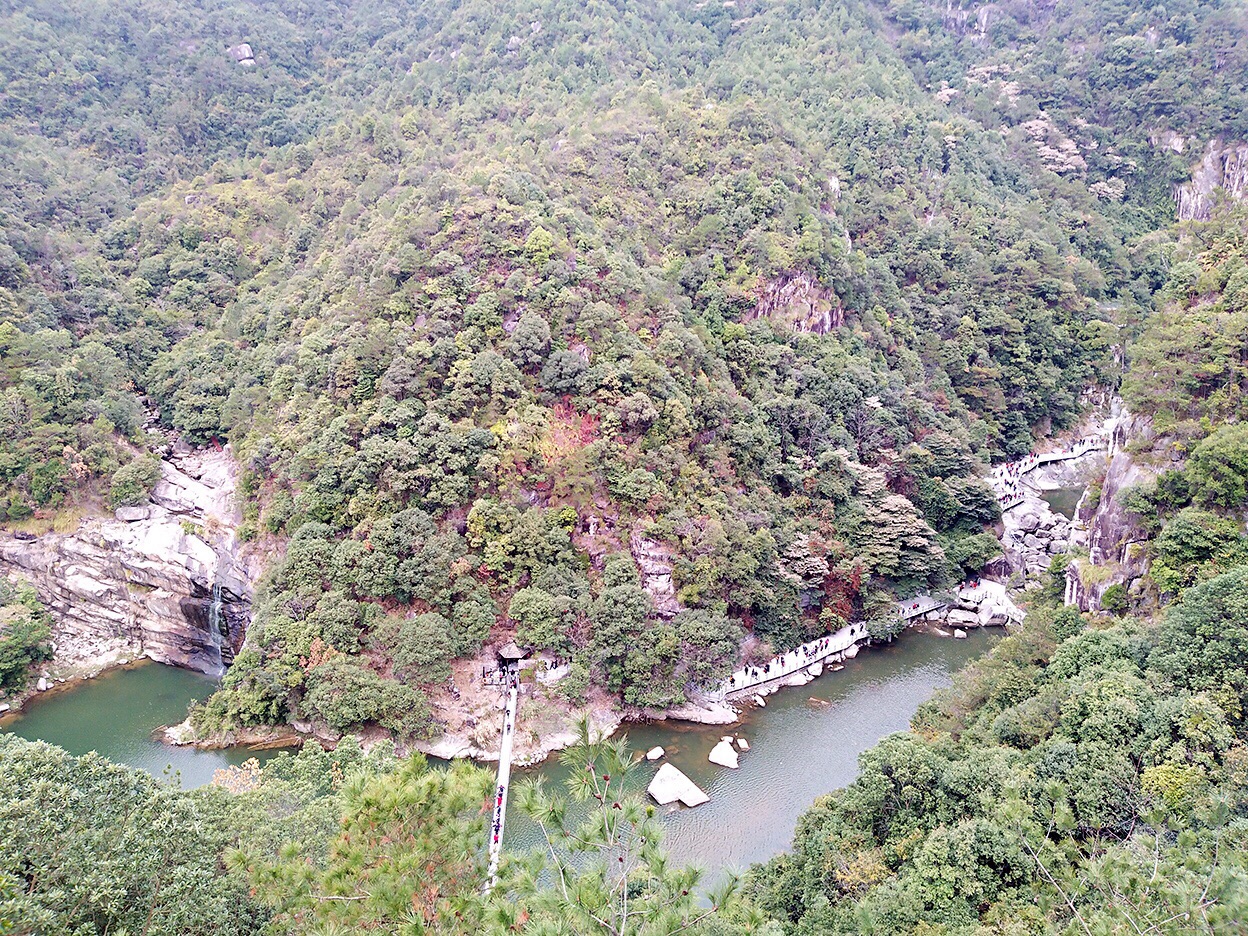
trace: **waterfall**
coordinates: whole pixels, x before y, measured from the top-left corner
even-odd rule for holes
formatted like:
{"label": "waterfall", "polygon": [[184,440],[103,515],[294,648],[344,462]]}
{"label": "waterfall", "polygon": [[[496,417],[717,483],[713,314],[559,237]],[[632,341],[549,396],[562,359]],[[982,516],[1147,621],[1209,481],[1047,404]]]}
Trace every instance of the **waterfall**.
{"label": "waterfall", "polygon": [[212,598],[209,606],[207,644],[209,659],[215,662],[217,675],[223,673],[225,669],[222,656],[223,620],[222,615],[223,601],[222,597],[223,591],[221,584],[214,584],[212,588]]}

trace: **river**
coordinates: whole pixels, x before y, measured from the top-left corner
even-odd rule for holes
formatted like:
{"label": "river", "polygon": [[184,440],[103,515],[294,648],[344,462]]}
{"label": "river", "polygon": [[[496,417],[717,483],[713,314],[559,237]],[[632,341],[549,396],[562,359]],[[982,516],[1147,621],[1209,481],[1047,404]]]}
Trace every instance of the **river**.
{"label": "river", "polygon": [[219,683],[214,679],[195,672],[145,661],[109,672],[68,689],[31,697],[20,715],[6,719],[0,727],[31,740],[44,740],[77,755],[94,751],[115,762],[137,767],[157,776],[167,776],[190,788],[210,783],[215,771],[255,757],[263,762],[273,755],[269,752],[253,752],[240,749],[209,751],[165,745],[153,737],[155,729],[185,720],[190,703],[206,699]]}
{"label": "river", "polygon": [[[821,795],[854,780],[858,755],[888,733],[906,729],[913,712],[938,688],[949,684],[953,673],[986,650],[1001,632],[972,630],[966,641],[915,632],[904,634],[895,644],[863,651],[840,672],[829,672],[803,687],[787,688],[768,698],[766,708],[749,708],[741,724],[726,728],[667,722],[626,728],[631,747],[643,752],[658,744],[667,750],[667,758],[709,794],[710,802],[695,809],[660,808],[668,850],[676,862],[696,864],[705,871],[707,884],[779,853],[789,847],[797,818]],[[184,719],[188,703],[207,697],[216,683],[198,674],[154,663],[107,673],[70,690],[32,699],[24,713],[3,727],[22,736],[55,743],[78,755],[93,750],[110,759],[160,775],[175,771],[184,787],[208,783],[216,770],[257,755],[245,750],[211,751],[168,747],[154,740],[153,729]],[[750,742],[737,771],[721,768],[707,762],[707,754],[722,735],[731,733]],[[539,832],[513,805],[506,826],[506,845],[513,851],[539,845]],[[531,776],[558,784],[567,774],[554,757],[541,766],[513,773],[513,783]],[[659,764],[641,764],[639,782],[647,784]]]}
{"label": "river", "polygon": [[[786,688],[767,698],[766,708],[748,708],[743,723],[730,727],[702,726],[668,722],[626,727],[630,745],[638,753],[662,745],[669,760],[709,794],[710,802],[696,808],[660,807],[668,854],[679,864],[693,864],[704,870],[706,883],[714,884],[730,871],[741,871],[789,848],[798,817],[821,795],[854,781],[858,756],[887,734],[907,729],[912,715],[937,689],[949,685],[953,673],[986,651],[1002,634],[1001,630],[971,630],[966,641],[915,632],[903,634],[893,645],[863,651],[840,672],[828,672],[805,686]],[[507,847],[514,851],[542,844],[540,832],[511,801],[505,835]],[[751,749],[741,754],[738,770],[716,767],[706,759],[712,747],[725,734],[746,738]],[[567,770],[553,758],[537,768],[513,772],[512,785],[527,776],[557,783],[567,776]],[[640,781],[646,786],[660,763],[639,765]]]}

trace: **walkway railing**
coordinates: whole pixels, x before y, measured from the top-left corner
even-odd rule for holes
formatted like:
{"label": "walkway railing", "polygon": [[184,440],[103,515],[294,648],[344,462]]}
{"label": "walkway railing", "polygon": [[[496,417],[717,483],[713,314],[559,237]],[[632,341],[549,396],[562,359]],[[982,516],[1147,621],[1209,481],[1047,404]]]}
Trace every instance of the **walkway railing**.
{"label": "walkway railing", "polygon": [[946,602],[941,601],[930,596],[922,595],[897,604],[897,610],[898,616],[907,621],[923,616],[931,612],[943,609],[947,606]]}
{"label": "walkway railing", "polygon": [[792,675],[832,655],[841,653],[867,636],[866,625],[859,623],[847,626],[829,635],[803,644],[795,649],[776,656],[766,663],[758,666],[746,667],[733,673],[720,690],[723,695],[740,692]]}
{"label": "walkway railing", "polygon": [[998,466],[990,473],[989,480],[1003,512],[1024,503],[1025,499],[1019,491],[1018,486],[1025,474],[1045,464],[1078,458],[1101,447],[1095,439],[1080,439],[1070,448],[1049,452],[1029,455],[1017,461]]}
{"label": "walkway railing", "polygon": [[503,727],[495,795],[495,805],[490,826],[488,830],[489,854],[489,863],[486,888],[487,892],[495,882],[503,838],[510,779],[513,740],[516,726],[516,717],[518,701],[518,688],[514,686],[508,690],[503,717]]}

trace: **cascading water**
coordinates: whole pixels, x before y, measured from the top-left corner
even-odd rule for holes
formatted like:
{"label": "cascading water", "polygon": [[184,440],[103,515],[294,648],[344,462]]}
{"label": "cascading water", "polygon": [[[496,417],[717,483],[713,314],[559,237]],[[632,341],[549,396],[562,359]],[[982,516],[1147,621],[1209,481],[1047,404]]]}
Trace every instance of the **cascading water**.
{"label": "cascading water", "polygon": [[224,673],[225,669],[222,654],[222,645],[223,631],[222,626],[223,590],[221,584],[214,584],[212,588],[212,596],[208,616],[208,641],[206,647],[209,653],[209,660],[215,663],[215,670],[217,675]]}

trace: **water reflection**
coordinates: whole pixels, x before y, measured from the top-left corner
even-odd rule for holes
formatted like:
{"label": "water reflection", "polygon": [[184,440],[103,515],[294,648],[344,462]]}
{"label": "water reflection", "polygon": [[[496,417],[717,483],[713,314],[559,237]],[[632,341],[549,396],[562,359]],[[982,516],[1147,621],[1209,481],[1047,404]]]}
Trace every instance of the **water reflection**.
{"label": "water reflection", "polygon": [[188,789],[209,783],[216,770],[256,757],[263,762],[272,754],[241,749],[208,751],[164,745],[152,736],[158,727],[183,721],[190,703],[205,699],[217,686],[216,680],[195,672],[145,661],[132,667],[112,671],[67,690],[31,698],[22,714],[5,722],[1,728],[31,740],[44,740],[79,756],[93,750],[112,761],[140,768],[156,776],[168,775]]}

